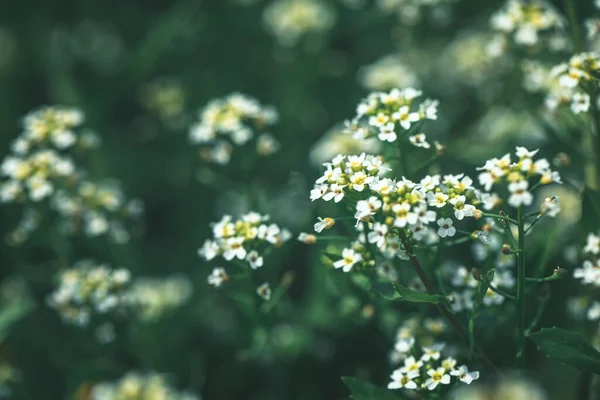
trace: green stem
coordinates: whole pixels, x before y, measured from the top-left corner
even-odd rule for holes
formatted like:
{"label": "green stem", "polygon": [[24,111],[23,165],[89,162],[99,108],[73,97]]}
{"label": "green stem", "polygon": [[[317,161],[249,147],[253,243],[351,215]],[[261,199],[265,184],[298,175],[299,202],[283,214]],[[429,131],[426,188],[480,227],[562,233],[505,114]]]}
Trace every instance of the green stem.
{"label": "green stem", "polygon": [[491,290],[504,297],[514,301],[518,299],[513,295],[499,288],[494,286],[490,283],[488,286]]}
{"label": "green stem", "polygon": [[511,223],[515,225],[518,225],[518,221],[508,217],[496,214],[488,213],[482,213],[482,216],[487,217],[499,219],[504,220]]}
{"label": "green stem", "polygon": [[[410,261],[421,281],[430,295],[437,295],[438,293],[435,287],[427,276],[414,252],[414,249],[412,245],[409,241],[403,229],[400,229],[398,233],[400,239],[409,257]],[[442,304],[438,302],[437,306],[440,312],[455,332],[458,337],[466,343],[469,343],[468,339],[459,323],[451,312]],[[488,365],[490,365],[494,370],[498,370],[494,363],[482,353],[477,351]]]}
{"label": "green stem", "polygon": [[525,220],[523,206],[521,205],[518,209],[518,241],[519,251],[517,255],[518,264],[517,277],[517,318],[516,341],[517,352],[516,357],[517,365],[524,368],[526,364],[525,349],[525,332],[526,328],[525,315],[525,285],[526,281],[525,272],[525,256],[524,252],[525,244],[525,233],[524,224]]}
{"label": "green stem", "polygon": [[573,43],[573,48],[575,53],[580,53],[583,49],[583,44],[581,32],[579,28],[580,24],[578,20],[575,8],[574,0],[564,0],[565,8],[571,30],[571,35]]}
{"label": "green stem", "polygon": [[528,227],[525,231],[524,233],[527,234],[533,227],[533,226],[541,220],[543,216],[543,214],[540,214],[537,219],[534,220]]}
{"label": "green stem", "polygon": [[542,297],[539,298],[539,306],[537,310],[536,314],[530,324],[526,331],[526,335],[528,335],[534,330],[542,316],[545,310],[548,301],[549,295],[547,294]]}
{"label": "green stem", "polygon": [[591,162],[594,168],[595,175],[593,176],[594,180],[591,177],[587,183],[592,189],[597,189],[599,185],[598,177],[598,173],[600,169],[600,111],[597,104],[598,90],[597,85],[594,85],[594,88],[590,90],[590,104],[593,126],[592,133],[590,133],[591,139],[593,142],[593,150],[590,151],[592,158],[593,158]]}

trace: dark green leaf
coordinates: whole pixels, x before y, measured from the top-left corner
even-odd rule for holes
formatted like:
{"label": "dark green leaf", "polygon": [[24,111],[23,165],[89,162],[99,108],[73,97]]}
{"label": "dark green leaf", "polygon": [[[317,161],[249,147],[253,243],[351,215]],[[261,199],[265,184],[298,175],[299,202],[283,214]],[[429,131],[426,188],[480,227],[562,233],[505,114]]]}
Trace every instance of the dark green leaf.
{"label": "dark green leaf", "polygon": [[369,383],[361,381],[353,377],[342,377],[344,384],[350,389],[351,393],[350,398],[356,400],[399,400],[400,398],[393,391],[375,386]]}
{"label": "dark green leaf", "polygon": [[585,372],[590,372],[600,375],[600,352],[593,347],[580,333],[557,328],[543,328],[539,332],[533,333],[528,336],[531,340],[535,342],[539,349],[548,356]]}
{"label": "dark green leaf", "polygon": [[474,333],[475,323],[476,318],[478,317],[480,308],[488,288],[494,277],[495,269],[492,269],[481,275],[481,280],[476,291],[473,301],[473,305],[469,317],[469,325],[468,323],[469,333],[470,351],[473,352],[475,345]]}
{"label": "dark green leaf", "polygon": [[448,302],[444,295],[431,295],[419,292],[411,289],[399,284],[386,282],[387,283],[378,283],[375,287],[378,293],[387,300],[395,300],[419,303],[431,303],[435,304]]}
{"label": "dark green leaf", "polygon": [[582,196],[582,215],[586,216],[581,221],[582,225],[586,232],[596,232],[600,225],[600,191],[585,187]]}

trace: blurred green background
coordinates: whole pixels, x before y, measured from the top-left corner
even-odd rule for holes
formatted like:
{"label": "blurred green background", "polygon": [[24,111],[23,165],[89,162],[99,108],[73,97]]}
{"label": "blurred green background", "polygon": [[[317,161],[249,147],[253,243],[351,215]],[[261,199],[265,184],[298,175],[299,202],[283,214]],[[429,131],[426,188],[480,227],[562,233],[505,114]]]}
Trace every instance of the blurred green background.
{"label": "blurred green background", "polygon": [[[206,399],[340,399],[348,396],[340,376],[358,376],[383,384],[389,373],[386,356],[393,342],[383,332],[381,319],[365,316],[367,300],[335,289],[315,250],[294,241],[266,260],[280,278],[288,270],[295,276],[289,295],[278,311],[257,322],[247,318],[232,299],[205,284],[211,266],[199,259],[196,250],[210,234],[209,224],[226,212],[236,214],[252,209],[269,215],[295,233],[310,230],[318,214],[307,196],[319,170],[309,157],[315,143],[331,128],[353,115],[356,103],[370,91],[359,83],[359,70],[386,55],[397,53],[416,74],[426,95],[440,100],[440,118],[431,137],[449,145],[442,167],[454,173],[481,165],[490,155],[501,156],[516,143],[541,147],[548,156],[564,149],[561,144],[545,140],[545,127],[524,110],[535,102],[520,90],[520,75],[513,61],[487,63],[472,43],[460,42],[486,32],[489,15],[504,3],[499,1],[464,0],[449,4],[443,16],[427,15],[414,26],[402,25],[396,16],[384,13],[369,2],[358,9],[336,0],[326,2],[338,16],[331,30],[303,38],[294,46],[282,46],[267,30],[262,16],[266,0],[244,5],[229,0],[173,1],[22,0],[0,4],[0,152],[7,155],[10,143],[20,132],[20,118],[38,106],[58,104],[80,108],[86,115],[86,125],[100,135],[103,145],[84,159],[91,176],[118,178],[127,196],[141,198],[146,206],[142,230],[125,246],[75,237],[65,244],[69,263],[87,257],[130,269],[134,275],[159,276],[182,272],[192,280],[195,292],[188,304],[155,322],[117,325],[117,341],[106,345],[98,344],[91,330],[67,326],[44,303],[60,260],[45,244],[52,232],[37,232],[38,238],[18,247],[0,244],[0,279],[22,276],[38,306],[15,325],[0,349],[0,356],[20,370],[21,378],[15,385],[15,399],[70,399],[86,383],[114,379],[133,369],[166,372],[176,387],[186,388]],[[196,148],[187,141],[188,128],[209,100],[239,91],[277,108],[281,119],[272,131],[282,150],[246,170],[237,165],[203,167]],[[18,206],[0,206],[0,236],[6,236],[21,218]],[[560,371],[562,379],[577,379],[576,374],[550,363],[535,374],[540,377]],[[562,323],[565,312],[559,296],[545,324]],[[502,346],[489,345],[503,365],[510,365],[510,358],[502,360]],[[556,389],[560,382],[544,379],[546,389]],[[468,247],[456,255],[469,261]],[[581,3],[579,12],[585,13],[589,5]],[[555,399],[568,398],[559,391]],[[387,326],[399,322],[396,315]]]}

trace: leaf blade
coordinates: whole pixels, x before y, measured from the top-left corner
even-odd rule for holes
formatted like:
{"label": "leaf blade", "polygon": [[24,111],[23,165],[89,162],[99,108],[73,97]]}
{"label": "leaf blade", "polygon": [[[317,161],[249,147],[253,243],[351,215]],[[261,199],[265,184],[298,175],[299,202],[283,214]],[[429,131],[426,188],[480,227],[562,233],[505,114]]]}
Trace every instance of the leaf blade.
{"label": "leaf blade", "polygon": [[593,347],[580,333],[566,330],[554,327],[555,328],[543,328],[539,331],[528,335],[529,338],[538,346],[539,350],[548,356],[571,366],[585,372],[591,372],[600,376],[600,352]]}

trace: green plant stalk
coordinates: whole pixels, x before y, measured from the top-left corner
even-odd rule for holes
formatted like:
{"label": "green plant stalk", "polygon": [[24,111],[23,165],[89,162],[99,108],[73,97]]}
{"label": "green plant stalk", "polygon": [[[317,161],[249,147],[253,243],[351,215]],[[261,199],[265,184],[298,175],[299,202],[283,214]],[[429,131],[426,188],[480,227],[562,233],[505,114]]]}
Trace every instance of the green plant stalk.
{"label": "green plant stalk", "polygon": [[[432,282],[430,281],[416,256],[412,245],[409,241],[403,229],[400,229],[398,233],[400,239],[409,257],[410,261],[427,291],[431,295],[437,295],[439,294]],[[468,345],[469,341],[462,327],[453,315],[444,304],[438,303],[437,306],[440,312],[452,328],[457,336]],[[484,354],[483,354],[476,347],[475,350],[489,366],[498,372],[498,369],[494,363]]]}
{"label": "green plant stalk", "polygon": [[516,301],[517,317],[516,340],[516,345],[517,349],[516,354],[516,362],[518,367],[525,367],[526,363],[525,348],[525,333],[526,329],[525,312],[525,288],[526,284],[525,267],[525,256],[524,252],[525,244],[525,228],[524,230],[525,217],[522,204],[518,209],[518,243],[519,251],[517,254],[518,267],[517,265],[517,297]]}

